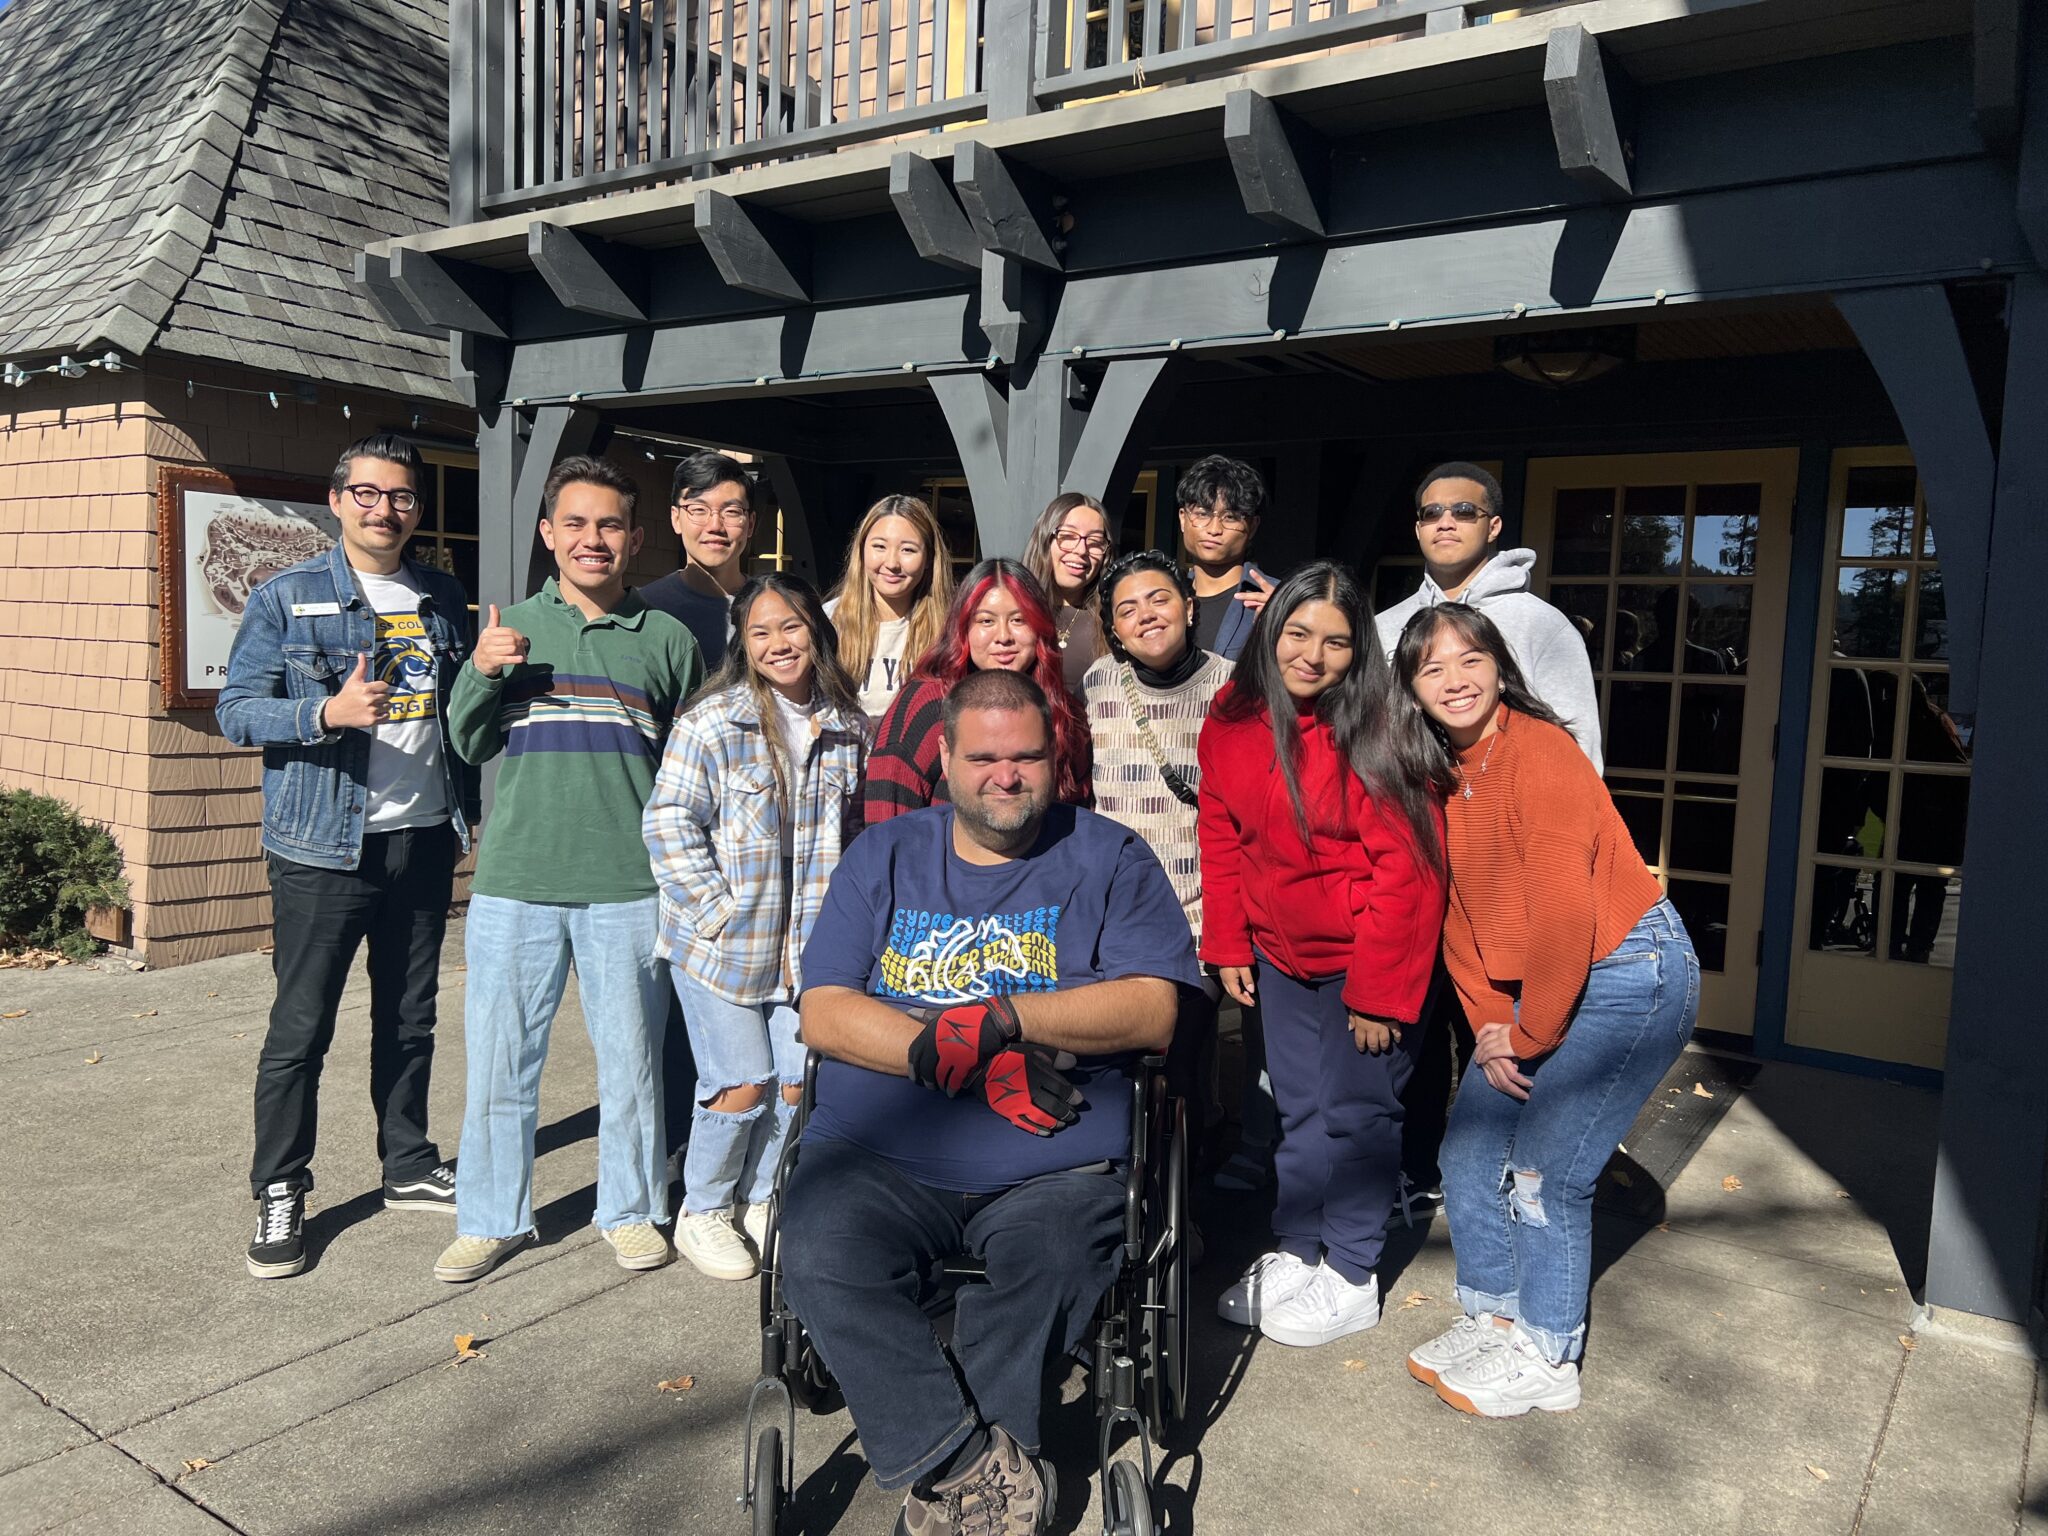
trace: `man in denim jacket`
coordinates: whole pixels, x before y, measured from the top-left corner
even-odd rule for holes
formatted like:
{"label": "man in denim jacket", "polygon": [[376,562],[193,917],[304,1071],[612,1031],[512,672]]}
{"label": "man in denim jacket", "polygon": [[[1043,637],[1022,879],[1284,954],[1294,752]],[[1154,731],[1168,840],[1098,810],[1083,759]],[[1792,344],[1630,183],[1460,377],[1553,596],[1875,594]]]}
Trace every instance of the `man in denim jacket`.
{"label": "man in denim jacket", "polygon": [[455,864],[479,815],[476,772],[454,755],[447,735],[445,696],[470,647],[466,593],[453,577],[405,559],[404,550],[420,519],[421,456],[409,440],[382,433],[351,444],[331,476],[328,504],[342,534],[333,550],[283,571],[252,592],[234,641],[216,715],[229,741],[264,748],[264,844],[273,899],[275,999],[258,1067],[251,1188],[261,1207],[246,1266],[258,1279],[297,1275],[306,1264],[302,1224],[316,1137],[318,1081],[357,946],[367,940],[371,986],[371,1090],[386,1207],[454,1211],[454,1176],[426,1132],[439,962]]}

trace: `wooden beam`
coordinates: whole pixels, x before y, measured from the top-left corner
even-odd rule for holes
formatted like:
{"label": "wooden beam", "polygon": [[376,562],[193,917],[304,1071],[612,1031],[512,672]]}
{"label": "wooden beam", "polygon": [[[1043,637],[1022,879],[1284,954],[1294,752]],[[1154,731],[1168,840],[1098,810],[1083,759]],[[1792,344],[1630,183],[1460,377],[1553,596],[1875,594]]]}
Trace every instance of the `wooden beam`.
{"label": "wooden beam", "polygon": [[1321,237],[1325,232],[1323,210],[1327,194],[1329,151],[1321,136],[1257,91],[1245,87],[1231,92],[1225,101],[1224,138],[1244,207],[1255,217],[1300,237]]}
{"label": "wooden beam", "polygon": [[354,259],[354,282],[367,293],[378,310],[395,329],[409,334],[424,335],[438,334],[441,328],[429,324],[418,312],[391,278],[389,258],[358,250]]}
{"label": "wooden beam", "polygon": [[1051,213],[1051,190],[1041,175],[972,140],[964,140],[954,148],[953,181],[966,213],[983,246],[1047,271],[1061,271],[1061,262],[1044,225]]}
{"label": "wooden beam", "polygon": [[2010,145],[2021,129],[2024,49],[2023,26],[2024,0],[1973,0],[1973,118],[1987,142],[2000,149]]}
{"label": "wooden beam", "polygon": [[791,303],[807,303],[810,296],[810,244],[808,232],[784,217],[757,207],[750,207],[724,193],[700,189],[694,196],[694,215],[697,234],[728,286]]}
{"label": "wooden beam", "polygon": [[1604,197],[1617,200],[1631,197],[1630,150],[1626,135],[1626,103],[1616,100],[1626,82],[1616,67],[1611,72],[1597,39],[1578,23],[1550,31],[1545,55],[1544,86],[1560,168],[1568,175],[1595,188]]}
{"label": "wooden beam", "polygon": [[1112,360],[1094,394],[1073,451],[1063,471],[1060,489],[1085,492],[1120,508],[1123,483],[1149,446],[1144,423],[1165,404],[1171,393],[1159,387],[1168,370],[1169,359],[1164,356]]}
{"label": "wooden beam", "polygon": [[816,555],[815,525],[816,510],[807,503],[803,485],[806,480],[816,481],[816,476],[784,454],[767,454],[763,457],[763,470],[770,486],[775,509],[782,522],[782,572],[795,575],[821,588],[830,580],[832,573],[819,571]]}
{"label": "wooden beam", "polygon": [[1084,421],[1070,394],[1067,364],[1058,357],[1040,356],[1010,371],[1008,437],[1005,460],[1007,495],[984,504],[978,497],[973,507],[984,553],[1020,556],[1029,530],[1050,500],[1061,491],[1064,472],[1070,461]]}
{"label": "wooden beam", "polygon": [[919,257],[970,272],[980,271],[982,250],[980,241],[942,172],[930,158],[905,150],[891,157],[888,186],[890,198]]}
{"label": "wooden beam", "polygon": [[1049,303],[1048,278],[1017,260],[991,251],[984,251],[981,260],[980,326],[996,356],[1006,363],[1017,364],[1036,354],[1044,337]]}
{"label": "wooden beam", "polygon": [[539,219],[528,227],[528,257],[562,306],[575,313],[631,323],[643,323],[647,320],[648,253]]}
{"label": "wooden beam", "polygon": [[504,321],[505,285],[504,274],[469,263],[398,246],[390,249],[390,279],[415,312],[431,326],[479,334],[501,340],[509,337]]}
{"label": "wooden beam", "polygon": [[926,377],[944,416],[965,475],[969,483],[970,500],[976,507],[1005,505],[1008,498],[1006,474],[1009,428],[1009,402],[1004,392],[987,371],[933,373]]}

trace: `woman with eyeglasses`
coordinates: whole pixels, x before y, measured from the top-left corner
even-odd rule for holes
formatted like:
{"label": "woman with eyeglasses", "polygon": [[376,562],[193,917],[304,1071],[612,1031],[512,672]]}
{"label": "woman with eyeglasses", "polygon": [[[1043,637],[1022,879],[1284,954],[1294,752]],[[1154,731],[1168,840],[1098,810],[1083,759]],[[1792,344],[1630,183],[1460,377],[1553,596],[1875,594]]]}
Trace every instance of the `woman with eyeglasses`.
{"label": "woman with eyeglasses", "polygon": [[1030,675],[1045,693],[1054,719],[1055,791],[1061,802],[1086,806],[1090,797],[1090,738],[1085,714],[1064,685],[1051,609],[1039,584],[1018,561],[997,558],[980,561],[957,587],[937,640],[917,661],[909,678],[880,721],[868,761],[863,803],[867,825],[924,808],[948,797],[941,764],[942,704],[953,687],[972,670],[1002,669]]}
{"label": "woman with eyeglasses", "polygon": [[1700,1001],[1700,965],[1680,917],[1643,861],[1601,778],[1551,710],[1532,694],[1501,630],[1475,607],[1445,602],[1419,611],[1403,629],[1394,664],[1416,715],[1429,721],[1455,779],[1445,814],[1451,882],[1442,951],[1476,1039],[1441,1149],[1444,1191],[1463,1318],[1409,1356],[1409,1371],[1453,1407],[1488,1418],[1576,1408],[1590,1280],[1593,1186],[1615,1147],[1690,1037]]}
{"label": "woman with eyeglasses", "polygon": [[1096,588],[1112,547],[1109,521],[1101,503],[1091,496],[1072,491],[1053,498],[1026,538],[1023,562],[1050,600],[1064,688],[1078,699],[1088,668],[1103,651],[1103,631],[1095,605]]}
{"label": "woman with eyeglasses", "polygon": [[941,530],[925,501],[908,495],[886,495],[866,512],[850,545],[844,571],[824,609],[837,630],[839,660],[859,690],[860,703],[871,723],[877,723],[904,684],[908,661],[923,655],[938,635],[953,592],[952,569]]}
{"label": "woman with eyeglasses", "polygon": [[1202,956],[1235,1001],[1263,1011],[1266,1058],[1280,1119],[1272,1247],[1218,1301],[1220,1316],[1283,1344],[1313,1347],[1371,1327],[1380,1319],[1377,1271],[1400,1172],[1404,1088],[1422,1041],[1418,1022],[1441,934],[1445,883],[1440,801],[1444,789],[1442,755],[1400,693],[1373,639],[1365,592],[1347,566],[1321,560],[1294,574],[1276,588],[1199,737],[1199,837],[1203,886]]}

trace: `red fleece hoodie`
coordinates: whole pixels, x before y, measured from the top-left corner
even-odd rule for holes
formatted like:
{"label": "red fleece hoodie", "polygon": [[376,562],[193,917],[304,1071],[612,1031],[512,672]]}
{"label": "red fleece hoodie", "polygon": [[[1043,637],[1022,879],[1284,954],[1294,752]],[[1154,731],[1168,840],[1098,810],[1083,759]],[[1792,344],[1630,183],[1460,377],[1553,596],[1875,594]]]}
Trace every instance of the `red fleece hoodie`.
{"label": "red fleece hoodie", "polygon": [[[1202,961],[1216,966],[1250,966],[1255,948],[1288,975],[1307,980],[1345,972],[1343,999],[1348,1009],[1370,1017],[1412,1023],[1418,1018],[1441,939],[1446,899],[1445,883],[1415,848],[1410,830],[1397,809],[1376,805],[1338,750],[1329,727],[1310,713],[1296,715],[1303,745],[1299,777],[1312,835],[1304,843],[1276,758],[1271,722],[1263,710],[1239,722],[1220,719],[1214,708],[1199,737],[1199,822],[1203,891]],[[1231,695],[1226,685],[1216,707]]]}

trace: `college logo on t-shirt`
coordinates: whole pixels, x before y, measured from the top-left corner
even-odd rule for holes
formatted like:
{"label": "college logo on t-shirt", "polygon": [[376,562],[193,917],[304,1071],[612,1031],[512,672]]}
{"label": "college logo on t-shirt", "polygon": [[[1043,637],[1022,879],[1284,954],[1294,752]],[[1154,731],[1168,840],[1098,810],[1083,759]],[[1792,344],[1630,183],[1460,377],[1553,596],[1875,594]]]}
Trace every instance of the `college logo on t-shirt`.
{"label": "college logo on t-shirt", "polygon": [[422,621],[417,613],[381,614],[376,615],[375,677],[391,687],[387,720],[392,723],[428,719],[434,717],[436,700],[434,660]]}
{"label": "college logo on t-shirt", "polygon": [[914,999],[941,1006],[967,1003],[1004,993],[1057,990],[1057,930],[1061,908],[1055,905],[1014,913],[969,917],[898,907],[893,915],[888,943],[878,962],[878,995]]}

